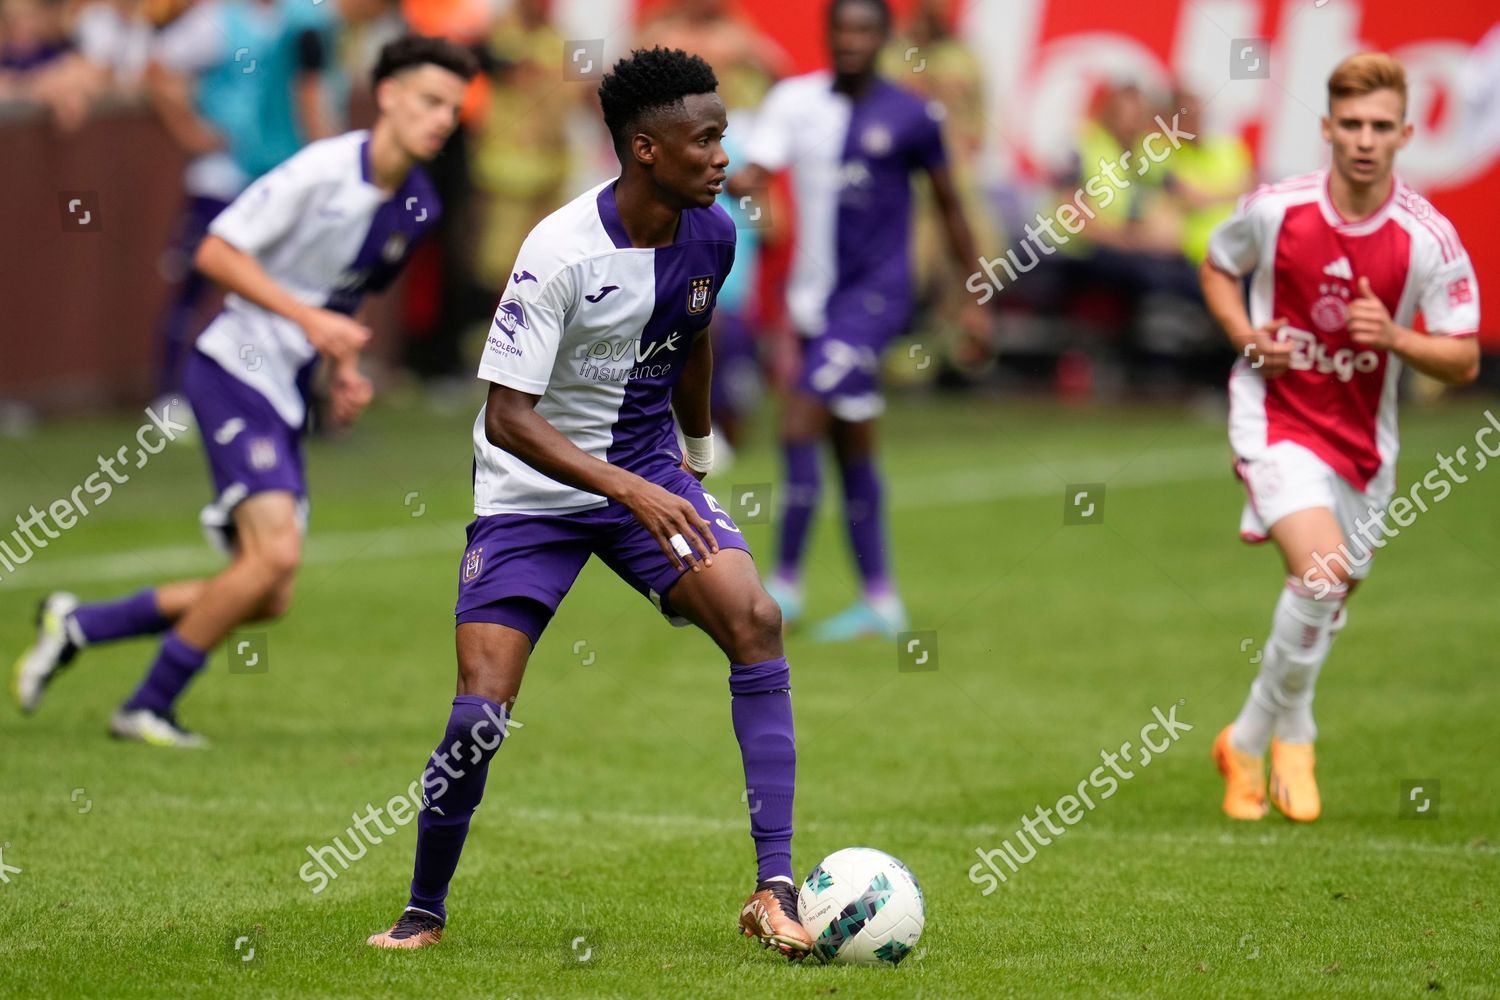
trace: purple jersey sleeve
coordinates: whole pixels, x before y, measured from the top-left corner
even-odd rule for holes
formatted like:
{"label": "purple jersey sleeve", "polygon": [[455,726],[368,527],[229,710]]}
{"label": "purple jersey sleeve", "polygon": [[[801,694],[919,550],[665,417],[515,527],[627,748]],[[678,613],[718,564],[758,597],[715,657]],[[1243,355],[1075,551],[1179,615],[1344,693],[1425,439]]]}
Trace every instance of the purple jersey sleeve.
{"label": "purple jersey sleeve", "polygon": [[942,133],[942,123],[946,112],[937,101],[928,101],[912,131],[911,160],[913,167],[930,171],[947,166],[948,159]]}

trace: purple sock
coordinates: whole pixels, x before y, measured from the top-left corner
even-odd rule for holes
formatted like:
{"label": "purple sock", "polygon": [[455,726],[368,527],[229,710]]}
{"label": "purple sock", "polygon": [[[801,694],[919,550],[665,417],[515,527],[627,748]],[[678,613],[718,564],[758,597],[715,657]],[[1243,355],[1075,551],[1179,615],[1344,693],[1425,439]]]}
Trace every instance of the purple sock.
{"label": "purple sock", "polygon": [[167,629],[172,622],[158,610],[154,589],[147,589],[116,601],[82,605],[73,612],[73,619],[86,642],[91,645],[131,637],[159,633]]}
{"label": "purple sock", "polygon": [[799,577],[802,557],[820,493],[819,455],[817,442],[788,442],[783,447],[786,472],[786,499],[781,526],[778,573],[786,582],[793,583]]}
{"label": "purple sock", "polygon": [[433,753],[422,777],[424,804],[418,815],[416,856],[409,905],[446,919],[445,899],[469,829],[471,818],[483,795],[489,764],[506,734],[507,708],[480,696],[462,695],[455,697],[443,739]]}
{"label": "purple sock", "polygon": [[754,664],[731,664],[730,687],[732,694],[731,712],[735,734],[740,746],[744,768],[752,838],[756,845],[759,881],[779,876],[792,878],[791,849],[796,753],[787,661],[784,656]]}
{"label": "purple sock", "polygon": [[867,596],[884,596],[892,591],[888,576],[884,538],[883,503],[883,487],[873,459],[867,458],[862,462],[841,468],[849,539]]}
{"label": "purple sock", "polygon": [[196,649],[181,639],[174,630],[163,638],[158,655],[142,683],[123,707],[128,710],[147,708],[164,715],[170,714],[174,704],[191,680],[202,668],[206,660],[206,652]]}

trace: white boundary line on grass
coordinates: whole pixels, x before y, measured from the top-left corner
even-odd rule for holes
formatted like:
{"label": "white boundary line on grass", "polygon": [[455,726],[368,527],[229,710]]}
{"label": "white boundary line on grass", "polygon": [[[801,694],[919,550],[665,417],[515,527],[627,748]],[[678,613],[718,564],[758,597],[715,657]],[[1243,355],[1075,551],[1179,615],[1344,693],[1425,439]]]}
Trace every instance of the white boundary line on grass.
{"label": "white boundary line on grass", "polygon": [[[1094,456],[992,468],[981,473],[970,470],[919,478],[893,478],[889,488],[892,511],[925,510],[1003,500],[1062,496],[1067,483],[1108,481],[1110,487],[1118,490],[1230,477],[1229,452],[1226,445],[1186,447],[1145,454],[1128,461],[1120,456]],[[177,545],[34,562],[15,577],[0,581],[0,591],[25,587],[40,588],[122,580],[158,579],[164,576],[212,571],[224,565],[222,559],[205,545]],[[466,521],[420,526],[405,524],[370,530],[318,533],[315,527],[309,535],[303,562],[304,566],[461,551]],[[823,505],[823,517],[836,519],[840,508],[836,499]]]}

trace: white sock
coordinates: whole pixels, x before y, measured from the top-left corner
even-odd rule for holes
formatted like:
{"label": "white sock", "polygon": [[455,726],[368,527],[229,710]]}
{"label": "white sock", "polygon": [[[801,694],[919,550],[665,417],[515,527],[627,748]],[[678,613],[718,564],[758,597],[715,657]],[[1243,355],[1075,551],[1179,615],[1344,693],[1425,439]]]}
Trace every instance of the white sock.
{"label": "white sock", "polygon": [[1265,752],[1274,729],[1284,742],[1311,743],[1317,735],[1311,709],[1315,680],[1331,646],[1331,624],[1348,590],[1340,585],[1319,598],[1296,577],[1289,577],[1277,604],[1258,675],[1231,732],[1231,743],[1237,750],[1258,756]]}
{"label": "white sock", "polygon": [[1332,646],[1347,623],[1347,613],[1342,599],[1336,614],[1330,624],[1320,657],[1307,678],[1305,691],[1282,711],[1277,723],[1277,735],[1283,742],[1301,744],[1315,742],[1317,729],[1312,710],[1316,681],[1322,665],[1331,651]]}

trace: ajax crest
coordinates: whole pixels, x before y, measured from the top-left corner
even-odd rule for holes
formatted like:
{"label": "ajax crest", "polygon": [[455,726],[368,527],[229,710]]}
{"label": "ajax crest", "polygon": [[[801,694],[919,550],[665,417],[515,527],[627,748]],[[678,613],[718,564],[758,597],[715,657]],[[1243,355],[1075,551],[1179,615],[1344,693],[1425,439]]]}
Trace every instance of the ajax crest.
{"label": "ajax crest", "polygon": [[706,275],[691,278],[690,283],[687,310],[688,314],[699,314],[704,312],[709,304],[712,289],[713,275]]}

